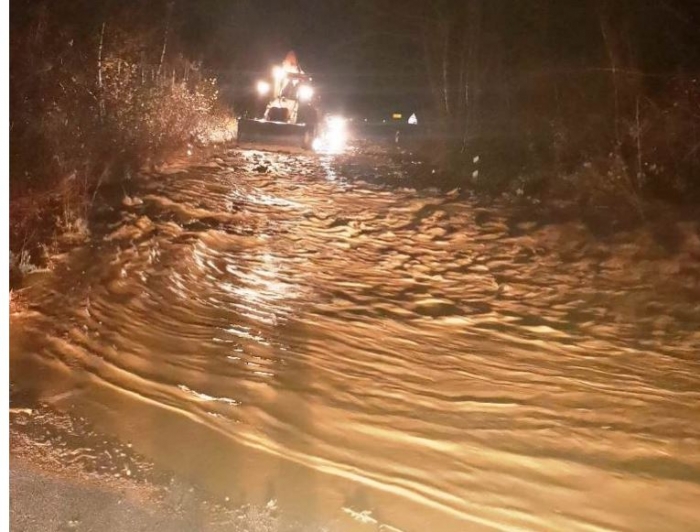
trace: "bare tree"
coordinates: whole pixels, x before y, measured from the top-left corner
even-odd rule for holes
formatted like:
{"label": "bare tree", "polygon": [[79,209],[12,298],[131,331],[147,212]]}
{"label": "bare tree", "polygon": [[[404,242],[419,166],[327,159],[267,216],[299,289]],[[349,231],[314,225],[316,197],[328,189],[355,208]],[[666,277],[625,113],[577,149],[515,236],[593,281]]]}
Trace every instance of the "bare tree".
{"label": "bare tree", "polygon": [[162,48],[160,58],[156,75],[159,80],[160,78],[164,63],[170,30],[170,27],[173,9],[174,9],[174,1],[168,3],[167,10]]}

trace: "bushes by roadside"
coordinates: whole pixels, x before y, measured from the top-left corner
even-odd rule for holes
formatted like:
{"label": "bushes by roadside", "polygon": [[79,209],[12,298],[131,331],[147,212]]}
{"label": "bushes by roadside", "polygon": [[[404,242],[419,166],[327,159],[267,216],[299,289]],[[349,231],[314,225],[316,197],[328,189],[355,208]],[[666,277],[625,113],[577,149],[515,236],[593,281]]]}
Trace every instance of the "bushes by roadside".
{"label": "bushes by roadside", "polygon": [[30,1],[13,7],[12,18],[10,85],[11,100],[10,147],[10,225],[11,247],[15,257],[35,263],[40,255],[40,248],[58,232],[84,233],[87,229],[86,219],[96,194],[107,181],[127,179],[142,165],[154,162],[189,143],[226,138],[232,126],[227,109],[220,105],[216,80],[205,75],[198,63],[188,60],[178,49],[177,40],[172,31],[168,4],[163,6],[164,19],[152,21],[138,10],[138,2],[113,5],[112,12],[90,10],[92,17],[81,11],[89,6],[76,2],[69,8],[52,3]]}
{"label": "bushes by roadside", "polygon": [[[485,108],[479,129],[465,141],[445,135],[441,143],[431,138],[414,148],[429,158],[438,170],[438,178],[432,181],[447,188],[462,187],[488,195],[508,194],[545,200],[566,200],[583,208],[625,210],[630,217],[644,218],[646,209],[651,203],[659,201],[688,206],[700,198],[700,77],[681,75],[662,80],[656,79],[653,86],[645,88],[639,79],[620,84],[617,96],[617,106],[606,90],[607,73],[597,73],[563,82],[554,76],[538,78],[530,85],[512,87],[511,101],[520,103],[505,111],[498,106],[499,100],[484,97]],[[537,93],[556,84],[561,102],[538,102]],[[640,78],[640,73],[631,73],[627,78]]]}

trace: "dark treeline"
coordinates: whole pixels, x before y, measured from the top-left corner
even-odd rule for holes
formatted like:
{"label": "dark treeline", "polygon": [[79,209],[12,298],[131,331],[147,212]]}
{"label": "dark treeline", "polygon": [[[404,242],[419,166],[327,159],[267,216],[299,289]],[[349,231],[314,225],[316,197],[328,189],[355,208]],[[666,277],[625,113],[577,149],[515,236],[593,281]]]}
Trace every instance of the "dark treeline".
{"label": "dark treeline", "polygon": [[255,80],[290,49],[296,49],[304,67],[314,74],[324,101],[361,113],[395,107],[416,110],[428,132],[427,146],[449,182],[493,191],[512,190],[531,194],[553,193],[589,202],[624,202],[638,209],[645,196],[677,201],[697,197],[700,190],[700,38],[700,3],[692,0],[327,0],[105,0],[12,0],[10,12],[11,223],[14,247],[20,247],[50,217],[66,227],[85,214],[96,191],[110,176],[127,176],[135,168],[216,127],[223,120],[219,105],[245,103]]}
{"label": "dark treeline", "polygon": [[[369,2],[356,2],[386,42],[402,43],[406,55],[421,63],[426,80],[424,107],[443,148],[443,158],[457,180],[499,189],[506,181],[521,182],[530,188],[572,185],[580,192],[593,190],[635,203],[643,193],[674,200],[696,195],[700,188],[700,42],[700,3],[687,0],[533,0],[523,1],[501,0],[380,0]],[[475,156],[479,155],[483,172],[473,175]],[[483,164],[492,161],[493,171],[484,173]]]}

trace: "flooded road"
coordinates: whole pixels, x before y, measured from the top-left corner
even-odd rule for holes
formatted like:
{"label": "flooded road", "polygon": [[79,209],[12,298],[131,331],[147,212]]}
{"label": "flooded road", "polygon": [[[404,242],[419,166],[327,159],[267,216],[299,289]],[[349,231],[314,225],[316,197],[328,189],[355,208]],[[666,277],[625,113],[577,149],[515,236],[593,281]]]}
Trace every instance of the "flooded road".
{"label": "flooded road", "polygon": [[449,195],[368,184],[373,173],[395,171],[388,162],[378,170],[376,159],[223,150],[203,163],[174,165],[139,181],[119,208],[96,224],[89,243],[59,260],[54,274],[39,277],[28,290],[33,310],[12,319],[11,374],[14,401],[21,406],[47,405],[90,422],[100,432],[119,439],[159,466],[195,483],[229,505],[273,506],[282,517],[278,530],[460,531],[465,530],[694,530],[700,526],[700,300],[697,265],[680,268],[673,259],[636,257],[635,246],[597,241],[576,224],[553,228]]}

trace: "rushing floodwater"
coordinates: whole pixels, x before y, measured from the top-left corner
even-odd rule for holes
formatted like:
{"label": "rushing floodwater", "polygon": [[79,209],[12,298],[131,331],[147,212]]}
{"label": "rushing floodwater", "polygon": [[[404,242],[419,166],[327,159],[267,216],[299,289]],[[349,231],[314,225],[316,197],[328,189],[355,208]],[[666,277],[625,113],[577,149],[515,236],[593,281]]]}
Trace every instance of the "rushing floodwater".
{"label": "rushing floodwater", "polygon": [[73,252],[30,289],[36,312],[12,322],[12,380],[18,394],[88,420],[96,429],[129,443],[140,454],[234,504],[275,505],[288,521],[316,530],[451,531],[474,530],[692,530],[700,526],[700,309],[696,294],[664,292],[643,275],[621,269],[610,255],[579,256],[540,248],[528,224],[516,226],[496,214],[448,196],[377,187],[344,179],[343,167],[330,157],[227,151],[206,165],[174,168],[141,183],[118,220],[97,225],[90,244]]}

